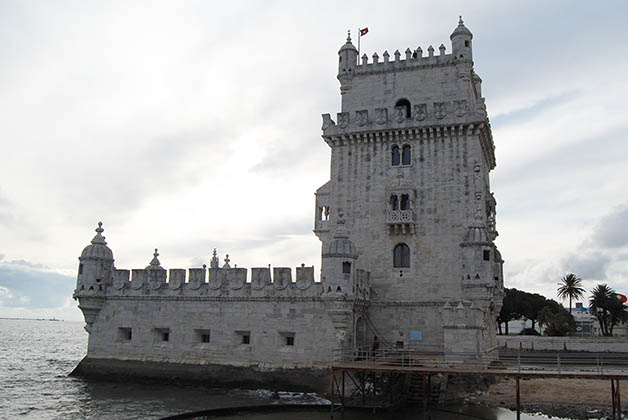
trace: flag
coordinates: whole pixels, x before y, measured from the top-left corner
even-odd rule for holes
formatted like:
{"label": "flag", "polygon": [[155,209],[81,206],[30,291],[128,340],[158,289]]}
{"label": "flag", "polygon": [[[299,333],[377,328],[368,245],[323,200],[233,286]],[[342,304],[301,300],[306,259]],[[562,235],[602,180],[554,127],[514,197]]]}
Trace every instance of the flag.
{"label": "flag", "polygon": [[369,30],[368,31],[368,27],[366,27],[362,29],[359,29],[360,33],[360,36],[363,36],[367,34]]}
{"label": "flag", "polygon": [[628,300],[627,296],[626,296],[622,294],[616,294],[617,297],[621,302],[626,303]]}

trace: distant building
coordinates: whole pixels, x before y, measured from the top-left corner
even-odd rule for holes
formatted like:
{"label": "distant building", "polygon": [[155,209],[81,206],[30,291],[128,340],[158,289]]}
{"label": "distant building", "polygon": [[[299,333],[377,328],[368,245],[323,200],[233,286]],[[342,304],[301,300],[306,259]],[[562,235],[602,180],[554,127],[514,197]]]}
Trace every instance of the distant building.
{"label": "distant building", "polygon": [[314,267],[297,267],[295,281],[290,268],[270,266],[250,269],[232,266],[228,255],[221,267],[215,251],[207,267],[164,270],[156,253],[146,269],[126,270],[114,268],[113,252],[107,247],[100,223],[92,243],[82,251],[75,294],[89,330],[88,354],[76,370],[83,374],[132,374],[144,376],[179,376],[223,382],[282,383],[327,390],[329,360],[343,353],[370,348],[376,335],[382,348],[412,349],[466,354],[473,357],[491,359],[496,349],[496,317],[501,308],[503,292],[502,258],[493,241],[497,235],[495,214],[496,202],[490,188],[489,173],[495,166],[494,146],[479,78],[473,69],[472,34],[461,21],[451,35],[451,54],[442,43],[435,54],[434,48],[389,52],[360,57],[349,36],[339,51],[338,69],[342,106],[334,121],[330,114],[323,114],[322,137],[331,150],[330,180],[316,191],[314,231],[322,243],[321,279],[314,282]]}

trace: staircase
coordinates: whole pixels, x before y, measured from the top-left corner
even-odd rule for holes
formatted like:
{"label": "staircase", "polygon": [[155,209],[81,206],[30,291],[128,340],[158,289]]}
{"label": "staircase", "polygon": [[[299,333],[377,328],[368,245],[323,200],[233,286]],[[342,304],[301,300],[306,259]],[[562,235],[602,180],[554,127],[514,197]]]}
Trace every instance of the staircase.
{"label": "staircase", "polygon": [[448,377],[446,375],[441,377],[433,376],[428,381],[428,390],[424,389],[424,376],[419,374],[411,374],[407,386],[407,394],[406,399],[408,404],[423,406],[425,392],[428,392],[428,405],[436,405],[442,402],[440,398],[445,396],[447,381]]}

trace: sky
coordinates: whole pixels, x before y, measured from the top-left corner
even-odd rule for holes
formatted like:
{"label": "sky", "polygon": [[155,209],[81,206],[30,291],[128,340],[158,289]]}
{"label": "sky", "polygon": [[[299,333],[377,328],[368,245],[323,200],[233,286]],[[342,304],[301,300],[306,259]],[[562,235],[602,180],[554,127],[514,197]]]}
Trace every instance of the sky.
{"label": "sky", "polygon": [[621,1],[590,2],[558,1],[346,1],[342,2],[248,1],[215,2],[203,1],[1,1],[0,9],[0,317],[83,319],[72,296],[81,249],[88,245],[100,220],[117,268],[141,268],[148,264],[156,247],[164,268],[188,268],[208,264],[213,247],[240,267],[320,265],[320,241],[313,235],[314,191],[329,179],[329,148],[321,138],[321,115],[341,110],[336,57],[349,29],[370,28],[360,47],[366,53],[444,46],[450,51],[449,37],[461,15],[474,36],[474,64],[481,78],[496,146],[497,167],[491,174],[491,186],[497,200],[498,246],[504,258],[505,285],[555,298],[558,280],[571,271],[581,277],[587,290],[602,282],[620,292],[628,293],[628,87],[628,31],[625,27],[628,3]]}

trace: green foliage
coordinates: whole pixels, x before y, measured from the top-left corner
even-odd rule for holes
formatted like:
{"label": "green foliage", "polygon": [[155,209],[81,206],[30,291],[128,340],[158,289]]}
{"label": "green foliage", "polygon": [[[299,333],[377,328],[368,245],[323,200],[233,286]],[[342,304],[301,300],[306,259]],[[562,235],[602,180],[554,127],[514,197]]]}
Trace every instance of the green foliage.
{"label": "green foliage", "polygon": [[589,302],[590,311],[599,321],[601,332],[603,336],[612,336],[614,326],[622,322],[628,321],[628,313],[627,308],[622,301],[617,298],[615,291],[606,284],[598,284],[592,291]]}
{"label": "green foliage", "polygon": [[541,326],[544,326],[544,335],[551,336],[564,336],[575,331],[576,325],[573,316],[564,308],[556,302],[547,300],[549,304],[542,308],[538,315],[538,321]]}
{"label": "green foliage", "polygon": [[569,313],[571,313],[572,307],[572,300],[579,299],[583,298],[585,290],[582,286],[582,279],[578,277],[575,274],[571,273],[566,275],[562,278],[560,283],[558,283],[560,287],[557,290],[557,296],[561,299],[569,299]]}
{"label": "green foliage", "polygon": [[497,320],[501,330],[501,323],[506,323],[506,329],[505,333],[508,334],[508,330],[507,325],[508,321],[521,318],[532,321],[532,326],[533,330],[538,317],[538,315],[542,308],[548,305],[560,305],[554,301],[546,299],[544,296],[534,293],[530,293],[512,288],[512,289],[505,288],[504,292],[503,305]]}

